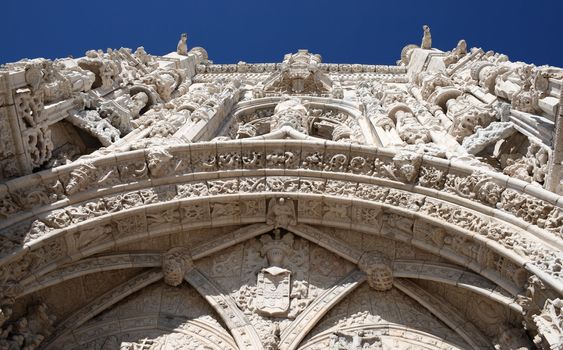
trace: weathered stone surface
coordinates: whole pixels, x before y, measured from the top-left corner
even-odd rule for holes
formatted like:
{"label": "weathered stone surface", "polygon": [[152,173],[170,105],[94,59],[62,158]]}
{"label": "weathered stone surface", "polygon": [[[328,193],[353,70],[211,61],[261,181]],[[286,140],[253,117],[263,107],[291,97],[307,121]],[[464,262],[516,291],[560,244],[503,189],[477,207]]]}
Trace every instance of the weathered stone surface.
{"label": "weathered stone surface", "polygon": [[563,70],[511,61],[504,55],[468,47],[464,39],[449,53],[433,48],[430,28],[425,25],[421,45],[406,45],[396,66],[324,63],[320,55],[303,50],[285,55],[280,63],[213,64],[204,48],[188,46],[188,34],[182,34],[175,51],[162,57],[148,54],[144,48],[88,51],[85,57],[52,61],[43,59],[25,60],[0,66],[0,349],[280,349],[483,349],[560,348],[563,290],[563,198],[556,192],[561,179],[563,141],[554,121],[561,117]]}

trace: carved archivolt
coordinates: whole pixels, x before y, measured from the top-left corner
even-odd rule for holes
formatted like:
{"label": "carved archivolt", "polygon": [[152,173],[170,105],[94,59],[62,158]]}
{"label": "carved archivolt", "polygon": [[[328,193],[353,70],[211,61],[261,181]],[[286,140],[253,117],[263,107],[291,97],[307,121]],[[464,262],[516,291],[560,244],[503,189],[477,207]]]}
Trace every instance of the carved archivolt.
{"label": "carved archivolt", "polygon": [[[77,194],[79,188],[86,200],[63,208],[64,202],[35,208],[38,218],[26,231],[31,212],[23,212],[4,222],[6,235],[38,243],[46,233],[55,230],[67,231],[74,225],[80,225],[81,230],[72,234],[72,239],[58,242],[52,238],[48,241],[63,249],[68,249],[71,255],[89,248],[99,248],[106,238],[126,237],[128,232],[156,231],[173,223],[189,227],[206,218],[220,218],[229,222],[239,222],[241,216],[263,218],[269,205],[268,213],[274,213],[274,202],[250,201],[239,205],[218,200],[210,207],[201,195],[218,196],[222,195],[283,192],[319,194],[362,201],[364,200],[401,210],[418,212],[429,219],[446,222],[479,234],[480,239],[491,239],[505,249],[537,262],[539,268],[558,276],[557,253],[549,247],[560,245],[559,238],[546,231],[556,233],[561,230],[559,208],[554,202],[555,198],[545,192],[543,199],[518,191],[511,181],[503,183],[498,176],[482,173],[464,173],[438,161],[424,160],[414,154],[394,155],[379,151],[376,156],[363,148],[351,149],[336,145],[320,150],[300,144],[285,143],[271,141],[263,143],[263,148],[236,147],[225,142],[226,151],[217,153],[214,143],[212,152],[204,147],[191,149],[187,154],[180,148],[170,148],[167,152],[174,156],[160,163],[159,169],[168,169],[168,175],[177,174],[177,170],[214,172],[223,170],[223,164],[216,161],[229,155],[233,160],[226,169],[284,169],[288,175],[294,168],[295,176],[283,176],[249,177],[190,182],[122,192],[105,189],[103,199],[95,199],[103,188],[118,183],[132,183],[126,186],[139,188],[135,183],[149,179],[151,175],[144,160],[145,152],[134,153],[116,167],[113,157],[78,166],[73,166],[57,174],[60,180],[38,178],[32,188],[43,197],[45,203]],[[327,203],[317,209],[313,206],[297,216],[310,215],[317,220],[325,221],[341,219],[340,225],[360,219],[372,224],[380,223],[377,208],[370,209],[359,206],[333,205]],[[540,227],[529,227],[538,239],[511,228],[511,223],[525,228],[528,222]],[[192,197],[195,205],[187,207],[169,204],[165,210],[162,203],[175,199],[187,205]],[[291,209],[288,214],[273,216],[269,220],[293,221]],[[7,199],[13,198],[11,192],[25,194],[25,188],[17,189],[17,182],[14,190],[4,193]],[[90,221],[111,215],[112,219],[103,225]],[[431,199],[435,192],[428,192],[428,188],[442,191],[439,200]],[[310,177],[298,176],[299,169],[309,169]],[[487,215],[492,211],[508,221],[502,221]],[[134,215],[146,206],[147,217]],[[347,181],[338,180],[338,173],[347,173]],[[410,192],[409,182],[416,184],[415,193]],[[461,201],[473,209],[466,209],[456,204]],[[10,210],[17,212],[22,207],[14,204]],[[442,240],[436,237],[433,242],[442,246]],[[25,208],[33,207],[38,202],[29,202]],[[513,241],[517,241],[520,248],[514,249]],[[389,182],[398,188],[387,188]],[[334,174],[334,179],[325,179],[330,174]],[[113,230],[123,233],[114,236]],[[50,254],[58,254],[55,248]]]}

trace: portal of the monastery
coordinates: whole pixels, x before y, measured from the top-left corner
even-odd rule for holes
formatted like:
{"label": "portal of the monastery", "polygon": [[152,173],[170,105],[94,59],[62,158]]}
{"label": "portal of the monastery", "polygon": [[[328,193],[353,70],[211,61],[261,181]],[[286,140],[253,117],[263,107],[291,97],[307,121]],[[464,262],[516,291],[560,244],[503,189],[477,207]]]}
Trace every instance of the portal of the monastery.
{"label": "portal of the monastery", "polygon": [[82,58],[24,60],[0,66],[0,350],[59,349],[120,350],[208,349],[289,350],[432,349],[563,349],[563,124],[563,69],[510,61],[506,55],[468,47],[464,40],[447,53],[432,47],[430,28],[425,25],[421,45],[406,45],[395,65],[331,64],[305,49],[285,55],[280,63],[213,64],[204,48],[190,47],[187,35],[181,35],[176,51],[163,56],[149,55],[143,48],[88,51]]}

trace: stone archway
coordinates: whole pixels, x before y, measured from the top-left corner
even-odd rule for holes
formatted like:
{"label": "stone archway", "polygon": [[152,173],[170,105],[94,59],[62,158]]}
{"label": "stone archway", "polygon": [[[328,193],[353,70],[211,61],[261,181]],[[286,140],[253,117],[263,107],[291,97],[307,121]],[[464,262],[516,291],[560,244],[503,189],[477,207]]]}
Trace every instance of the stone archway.
{"label": "stone archway", "polygon": [[[198,259],[194,264],[182,265],[184,269],[185,278],[201,295],[207,299],[210,304],[216,311],[222,321],[225,322],[226,327],[233,335],[240,348],[260,348],[261,344],[267,341],[264,336],[264,329],[262,329],[260,337],[255,333],[254,327],[264,327],[264,325],[260,326],[260,322],[264,323],[265,319],[261,317],[258,321],[253,316],[253,321],[249,321],[248,316],[241,314],[239,308],[245,309],[244,305],[248,305],[248,299],[246,302],[241,299],[240,291],[247,291],[249,281],[256,279],[256,275],[251,273],[249,279],[245,278],[239,281],[238,276],[231,276],[232,269],[237,269],[236,264],[233,260],[233,248],[235,253],[244,251],[245,256],[253,254],[249,252],[249,248],[239,249],[235,241],[235,245],[229,248],[225,248],[215,253],[216,249],[209,249],[207,258]],[[284,325],[279,335],[280,348],[287,349],[297,348],[297,346],[300,342],[308,333],[311,328],[322,319],[324,314],[332,309],[336,304],[341,302],[351,292],[357,288],[362,282],[366,280],[364,273],[358,271],[354,264],[347,263],[349,267],[344,269],[351,269],[348,275],[345,271],[337,272],[327,266],[331,266],[342,265],[345,261],[335,255],[329,259],[331,253],[310,241],[298,237],[305,237],[302,232],[301,236],[296,236],[300,246],[305,246],[315,258],[310,263],[314,265],[319,264],[329,264],[323,267],[316,267],[315,269],[321,268],[320,272],[316,272],[317,280],[320,276],[322,278],[316,282],[310,278],[303,282],[302,277],[298,277],[298,271],[292,271],[296,273],[293,288],[297,286],[302,288],[302,283],[308,284],[321,292],[323,283],[327,289],[315,297],[313,290],[292,294],[292,309],[297,306],[301,311],[290,318],[296,318],[288,325]],[[90,325],[80,326],[85,323],[90,324],[100,322],[87,320],[100,312],[115,314],[113,311],[103,311],[115,308],[112,305],[127,297],[131,293],[145,288],[146,283],[162,278],[162,274],[156,272],[149,272],[149,277],[140,276],[136,278],[139,282],[132,280],[125,283],[123,287],[118,287],[108,293],[114,296],[112,300],[103,296],[83,309],[91,311],[80,311],[74,316],[69,318],[65,324],[71,325],[66,332],[64,326],[56,331],[57,337],[53,344],[54,348],[59,348],[60,344],[65,344],[70,341],[68,337],[70,334],[85,334],[74,339],[91,339],[93,330],[107,323],[103,323],[99,326]],[[262,232],[266,229],[271,230],[271,226],[263,227],[259,229],[258,225],[254,225],[238,231],[247,233],[246,239]],[[262,244],[262,247],[266,246],[275,247],[268,244],[275,241],[266,239],[254,240],[251,237],[251,241],[246,240],[238,244],[239,248],[241,244]],[[101,327],[100,330],[95,333],[99,339],[111,338],[117,336],[113,333],[99,333],[103,332]],[[244,287],[233,295],[226,286],[234,284]],[[230,282],[221,282],[222,276],[230,276]],[[307,297],[306,300],[301,300],[304,306],[304,310],[300,304],[300,297]],[[406,282],[397,282],[400,290]],[[352,334],[348,328],[342,330],[347,334]],[[424,338],[424,331],[417,333]],[[241,272],[241,277],[249,274],[245,272]],[[466,339],[471,339],[476,338],[474,334]],[[432,322],[445,322],[439,317],[440,321],[435,320]],[[74,327],[79,327],[81,330],[74,331]],[[463,330],[464,332],[468,330],[467,325]],[[336,277],[328,277],[335,273]],[[337,276],[343,273],[343,278]],[[338,259],[331,263],[331,259]],[[164,271],[171,271],[168,267]],[[263,233],[260,237],[266,237]],[[366,264],[360,263],[360,267]],[[267,327],[266,332],[271,329]],[[345,244],[340,244],[340,246],[345,246]],[[382,293],[386,291],[376,291]],[[452,329],[450,332],[456,333]],[[410,303],[416,303],[414,300]],[[225,237],[221,237],[223,241]],[[202,256],[201,252],[198,256]],[[166,254],[164,258],[166,262]],[[325,282],[321,282],[324,278]],[[254,284],[250,281],[250,285]]]}

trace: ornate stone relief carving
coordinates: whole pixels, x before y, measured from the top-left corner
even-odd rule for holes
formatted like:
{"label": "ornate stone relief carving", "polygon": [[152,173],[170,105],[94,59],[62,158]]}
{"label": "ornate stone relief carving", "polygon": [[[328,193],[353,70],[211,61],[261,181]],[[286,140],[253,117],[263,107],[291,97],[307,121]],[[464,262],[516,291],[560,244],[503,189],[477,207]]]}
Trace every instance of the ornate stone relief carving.
{"label": "ornate stone relief carving", "polygon": [[562,336],[563,330],[562,326],[563,318],[562,311],[563,303],[561,299],[558,298],[553,300],[547,300],[542,311],[539,315],[535,315],[533,319],[538,329],[539,336],[534,340],[538,346],[548,349],[556,347],[561,345],[563,341]]}
{"label": "ornate stone relief carving", "polygon": [[274,231],[275,237],[265,235],[260,238],[262,245],[261,254],[266,257],[270,266],[261,270],[258,274],[255,304],[257,312],[269,316],[285,316],[289,310],[290,302],[291,276],[291,271],[283,268],[284,264],[285,256],[292,248],[293,242],[293,235],[290,233],[285,234],[282,240],[280,236],[280,230]]}
{"label": "ornate stone relief carving", "polygon": [[[510,62],[505,55],[468,48],[464,39],[449,53],[432,48],[430,29],[425,25],[422,44],[405,46],[398,66],[322,63],[320,57],[305,50],[286,55],[282,63],[214,65],[203,48],[187,49],[187,35],[182,36],[175,52],[165,56],[150,56],[143,48],[89,51],[84,58],[57,60],[28,60],[0,67],[0,178],[6,178],[56,166],[55,170],[17,179],[0,188],[0,243],[3,261],[0,272],[6,315],[17,293],[8,291],[15,286],[29,287],[32,281],[52,281],[60,265],[121,245],[177,232],[250,223],[261,223],[278,230],[214,260],[205,275],[194,266],[187,248],[174,248],[161,255],[165,282],[178,287],[185,279],[211,294],[223,287],[227,292],[211,300],[226,318],[239,346],[295,347],[305,334],[318,309],[325,310],[364,278],[378,298],[396,297],[393,257],[372,251],[375,234],[416,245],[478,272],[515,296],[533,285],[527,279],[542,278],[544,296],[522,300],[523,319],[539,346],[553,347],[557,342],[562,266],[560,250],[563,222],[561,199],[540,189],[556,190],[561,143],[554,124],[561,111],[559,98],[563,77],[560,69]],[[328,333],[314,335],[303,343],[304,348],[466,347],[454,334],[414,335],[407,346],[390,325],[386,334],[378,329],[380,313],[352,310]],[[102,344],[88,339],[90,349],[157,347],[210,343],[204,328],[190,322],[167,335],[151,330],[144,341],[137,330],[105,337]],[[299,228],[325,248],[337,241],[302,227],[305,223],[364,232],[365,250],[342,249],[337,253],[359,263],[360,272],[323,249],[286,231]],[[40,333],[6,330],[4,340],[35,348]],[[520,347],[518,331],[509,327],[493,341],[501,348]],[[396,315],[409,313],[417,308],[402,300]],[[63,334],[71,329],[71,321],[85,319],[75,315],[62,323]],[[234,342],[213,342],[212,348],[234,348]],[[147,319],[145,325],[175,320]],[[457,339],[446,346],[435,339]],[[102,298],[93,307],[109,304]],[[402,247],[396,254],[411,255]],[[98,332],[84,328],[79,334]]]}
{"label": "ornate stone relief carving", "polygon": [[296,216],[295,205],[293,201],[294,200],[282,198],[274,198],[270,199],[268,206],[267,218],[266,223],[274,225],[274,228],[282,227],[286,228],[291,225],[295,225],[297,223]]}
{"label": "ornate stone relief carving", "polygon": [[383,349],[383,345],[381,337],[374,335],[368,335],[362,331],[358,331],[352,334],[341,332],[333,332],[330,337],[330,340],[328,349],[333,350],[341,350],[343,349],[348,350],[363,349],[378,350]]}
{"label": "ornate stone relief carving", "polygon": [[273,75],[265,82],[263,91],[274,91],[284,93],[305,94],[319,94],[328,92],[332,86],[332,81],[318,68],[321,61],[321,56],[317,54],[315,55],[310,53],[306,50],[300,50],[294,54],[286,54],[280,68],[280,72]]}
{"label": "ornate stone relief carving", "polygon": [[165,253],[162,258],[162,265],[164,277],[164,281],[169,285],[173,286],[177,286],[182,283],[184,279],[184,275],[190,271],[193,267],[193,262],[191,261],[191,257],[188,250],[185,248],[177,247],[179,248],[173,248]]}
{"label": "ornate stone relief carving", "polygon": [[380,255],[380,253],[374,252],[366,252],[361,258],[358,264],[360,269],[368,275],[367,280],[370,287],[377,291],[387,291],[391,289],[393,285],[393,273],[389,262],[386,257]]}
{"label": "ornate stone relief carving", "polygon": [[477,129],[486,127],[495,120],[495,114],[493,110],[487,106],[477,104],[470,102],[470,97],[466,95],[462,95],[454,100],[449,100],[447,103],[447,115],[454,121],[449,131],[449,134],[455,137],[458,142],[462,142],[467,137],[475,133]]}
{"label": "ornate stone relief carving", "polygon": [[29,350],[38,349],[41,344],[52,332],[55,319],[52,315],[49,315],[46,304],[40,303],[29,307],[27,314],[12,322],[7,324],[5,323],[11,314],[11,309],[4,306],[2,308],[2,333],[0,336],[0,346],[6,349],[21,350]]}

